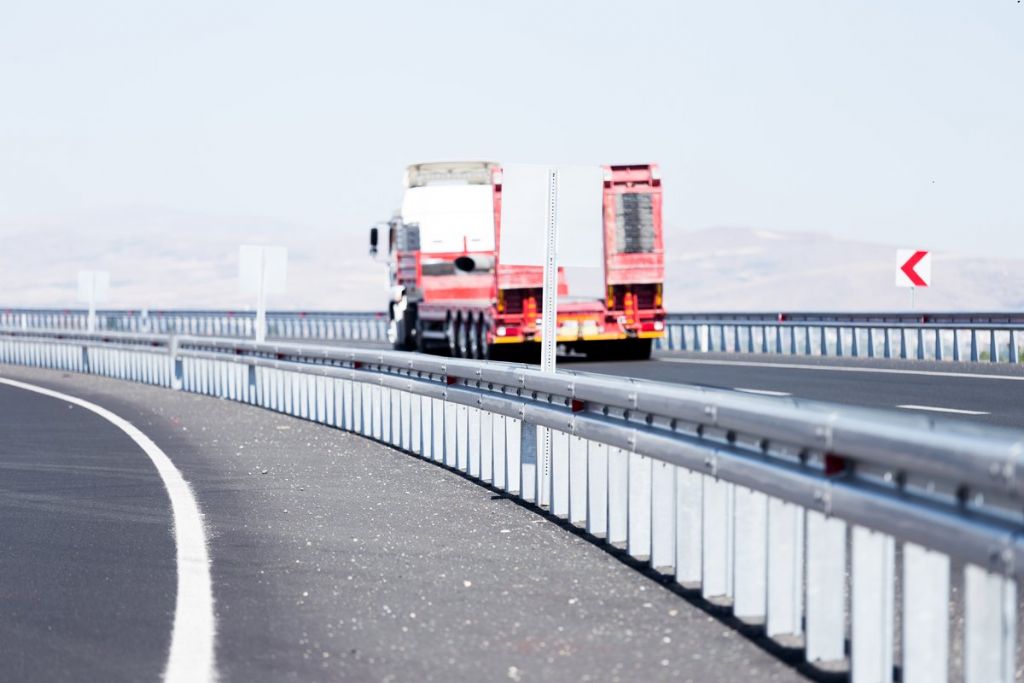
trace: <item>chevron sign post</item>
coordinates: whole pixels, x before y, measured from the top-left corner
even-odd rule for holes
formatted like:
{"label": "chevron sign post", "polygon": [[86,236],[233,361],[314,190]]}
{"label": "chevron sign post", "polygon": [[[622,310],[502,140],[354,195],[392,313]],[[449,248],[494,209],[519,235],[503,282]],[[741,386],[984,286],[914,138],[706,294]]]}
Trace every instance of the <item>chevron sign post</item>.
{"label": "chevron sign post", "polygon": [[914,288],[929,287],[931,283],[931,256],[930,251],[910,249],[898,249],[897,254],[897,266],[895,276],[895,284],[899,287],[909,287]]}

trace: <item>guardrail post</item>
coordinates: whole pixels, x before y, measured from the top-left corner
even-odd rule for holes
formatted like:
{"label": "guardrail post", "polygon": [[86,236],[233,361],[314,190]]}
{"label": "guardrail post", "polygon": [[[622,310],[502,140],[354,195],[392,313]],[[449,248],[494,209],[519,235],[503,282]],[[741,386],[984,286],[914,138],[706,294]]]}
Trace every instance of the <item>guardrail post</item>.
{"label": "guardrail post", "polygon": [[181,390],[183,386],[183,361],[178,352],[178,340],[176,336],[172,336],[169,342],[169,352],[171,357],[172,369],[172,375],[171,388],[177,390]]}
{"label": "guardrail post", "polygon": [[1019,353],[1017,344],[1016,333],[1015,329],[1009,329],[1009,356],[1008,363],[1019,363]]}
{"label": "guardrail post", "polygon": [[775,349],[776,353],[780,355],[783,353],[782,330],[781,325],[775,325],[775,340],[776,338]]}
{"label": "guardrail post", "polygon": [[900,358],[906,360],[908,356],[907,350],[906,329],[904,328],[900,328]]}
{"label": "guardrail post", "polygon": [[990,362],[994,363],[998,363],[998,350],[996,340],[996,329],[989,330],[990,338]]}
{"label": "guardrail post", "polygon": [[842,520],[828,517],[818,511],[807,511],[807,598],[806,621],[806,658],[808,662],[825,662],[841,660],[844,656],[846,551],[847,543],[846,525]]}
{"label": "guardrail post", "polygon": [[1014,661],[1016,637],[1017,606],[1015,581],[973,565],[968,564],[964,571],[964,679],[966,683],[999,682],[1008,683],[1015,680]]}
{"label": "guardrail post", "polygon": [[766,632],[769,637],[787,636],[796,637],[803,633],[802,621],[804,602],[804,540],[805,514],[803,508],[776,498],[770,498],[768,505],[767,584],[767,603]]}
{"label": "guardrail post", "polygon": [[843,341],[842,337],[843,329],[841,326],[836,326],[836,341],[835,345],[836,351],[836,356],[841,358],[844,354],[843,349]]}
{"label": "guardrail post", "polygon": [[970,331],[970,358],[971,362],[976,362],[979,360],[979,356],[977,342],[977,332],[973,327]]}
{"label": "guardrail post", "polygon": [[856,327],[851,327],[851,355],[856,358],[860,356],[859,343],[859,334],[860,330]]}
{"label": "guardrail post", "polygon": [[891,344],[891,329],[887,327],[883,328],[884,336],[884,352],[883,357],[886,359],[892,359]]}
{"label": "guardrail post", "polygon": [[944,358],[944,352],[942,338],[940,329],[936,329],[934,333],[935,335],[934,343],[935,351],[935,361],[942,361]]}
{"label": "guardrail post", "polygon": [[917,328],[917,341],[916,358],[919,360],[925,360],[924,345],[924,337],[922,328]]}
{"label": "guardrail post", "polygon": [[851,659],[852,681],[856,683],[863,681],[891,681],[893,672],[894,588],[894,543],[892,537],[855,525],[852,530],[851,594],[850,607],[852,627],[851,638]]}
{"label": "guardrail post", "polygon": [[811,352],[811,335],[810,326],[803,326],[804,336],[804,355],[808,356],[812,355]]}
{"label": "guardrail post", "polygon": [[867,330],[867,345],[868,349],[867,352],[868,358],[875,358],[874,329],[870,327]]}
{"label": "guardrail post", "polygon": [[255,365],[247,365],[247,376],[248,396],[250,402],[255,402],[257,394],[257,370]]}
{"label": "guardrail post", "polygon": [[961,353],[959,337],[960,336],[957,329],[954,328],[952,331],[953,337],[953,360],[957,362],[961,361]]}
{"label": "guardrail post", "polygon": [[926,683],[947,680],[948,647],[950,610],[949,605],[950,562],[947,556],[911,543],[903,543],[903,554],[902,665],[903,683]]}
{"label": "guardrail post", "polygon": [[84,344],[81,348],[81,362],[82,372],[87,373],[91,373],[90,361],[89,356],[89,347]]}
{"label": "guardrail post", "polygon": [[826,328],[823,324],[819,329],[819,337],[820,355],[824,357],[828,356],[828,352],[826,332]]}

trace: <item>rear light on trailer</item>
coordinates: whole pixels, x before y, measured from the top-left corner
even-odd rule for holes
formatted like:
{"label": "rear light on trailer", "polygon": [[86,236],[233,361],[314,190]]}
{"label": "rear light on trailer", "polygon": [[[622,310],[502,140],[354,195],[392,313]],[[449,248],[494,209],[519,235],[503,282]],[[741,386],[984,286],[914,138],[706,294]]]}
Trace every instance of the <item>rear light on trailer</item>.
{"label": "rear light on trailer", "polygon": [[662,308],[662,284],[655,284],[654,308]]}
{"label": "rear light on trailer", "polygon": [[616,300],[613,286],[608,286],[607,293],[606,305],[608,310],[614,309]]}
{"label": "rear light on trailer", "polygon": [[664,328],[664,323],[661,321],[655,321],[654,324],[654,330],[657,331],[662,331]]}
{"label": "rear light on trailer", "polygon": [[497,294],[497,298],[496,309],[498,313],[503,313],[505,310],[505,298],[504,291],[499,289]]}

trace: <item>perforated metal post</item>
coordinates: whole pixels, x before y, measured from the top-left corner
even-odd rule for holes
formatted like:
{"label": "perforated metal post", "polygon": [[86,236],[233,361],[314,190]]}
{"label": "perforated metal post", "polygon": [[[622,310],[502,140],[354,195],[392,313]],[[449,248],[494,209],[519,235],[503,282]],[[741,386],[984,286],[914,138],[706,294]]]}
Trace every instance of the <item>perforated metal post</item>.
{"label": "perforated metal post", "polygon": [[[556,368],[557,306],[558,281],[557,260],[557,206],[558,172],[554,168],[548,171],[548,199],[545,238],[545,260],[543,278],[543,300],[541,356],[541,372],[554,373]],[[552,436],[549,428],[541,428],[541,454],[540,473],[543,481],[550,481],[552,452]],[[537,493],[538,497],[542,496],[545,487],[539,486]],[[539,505],[546,501],[538,500]]]}

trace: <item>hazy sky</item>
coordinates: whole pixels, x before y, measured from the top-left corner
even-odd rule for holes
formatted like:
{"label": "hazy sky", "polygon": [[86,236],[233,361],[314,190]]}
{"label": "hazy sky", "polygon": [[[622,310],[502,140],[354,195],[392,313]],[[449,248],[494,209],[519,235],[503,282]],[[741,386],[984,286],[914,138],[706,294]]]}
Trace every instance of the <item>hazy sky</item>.
{"label": "hazy sky", "polygon": [[1014,0],[756,0],[663,2],[518,0],[514,2],[164,1],[0,0],[0,225],[59,221],[73,231],[78,217],[133,207],[282,220],[312,230],[350,231],[362,246],[366,225],[386,217],[399,201],[403,165],[414,161],[471,158],[582,163],[658,161],[664,169],[667,221],[691,229],[726,225],[798,230],[986,255],[1024,257],[1024,5]]}

